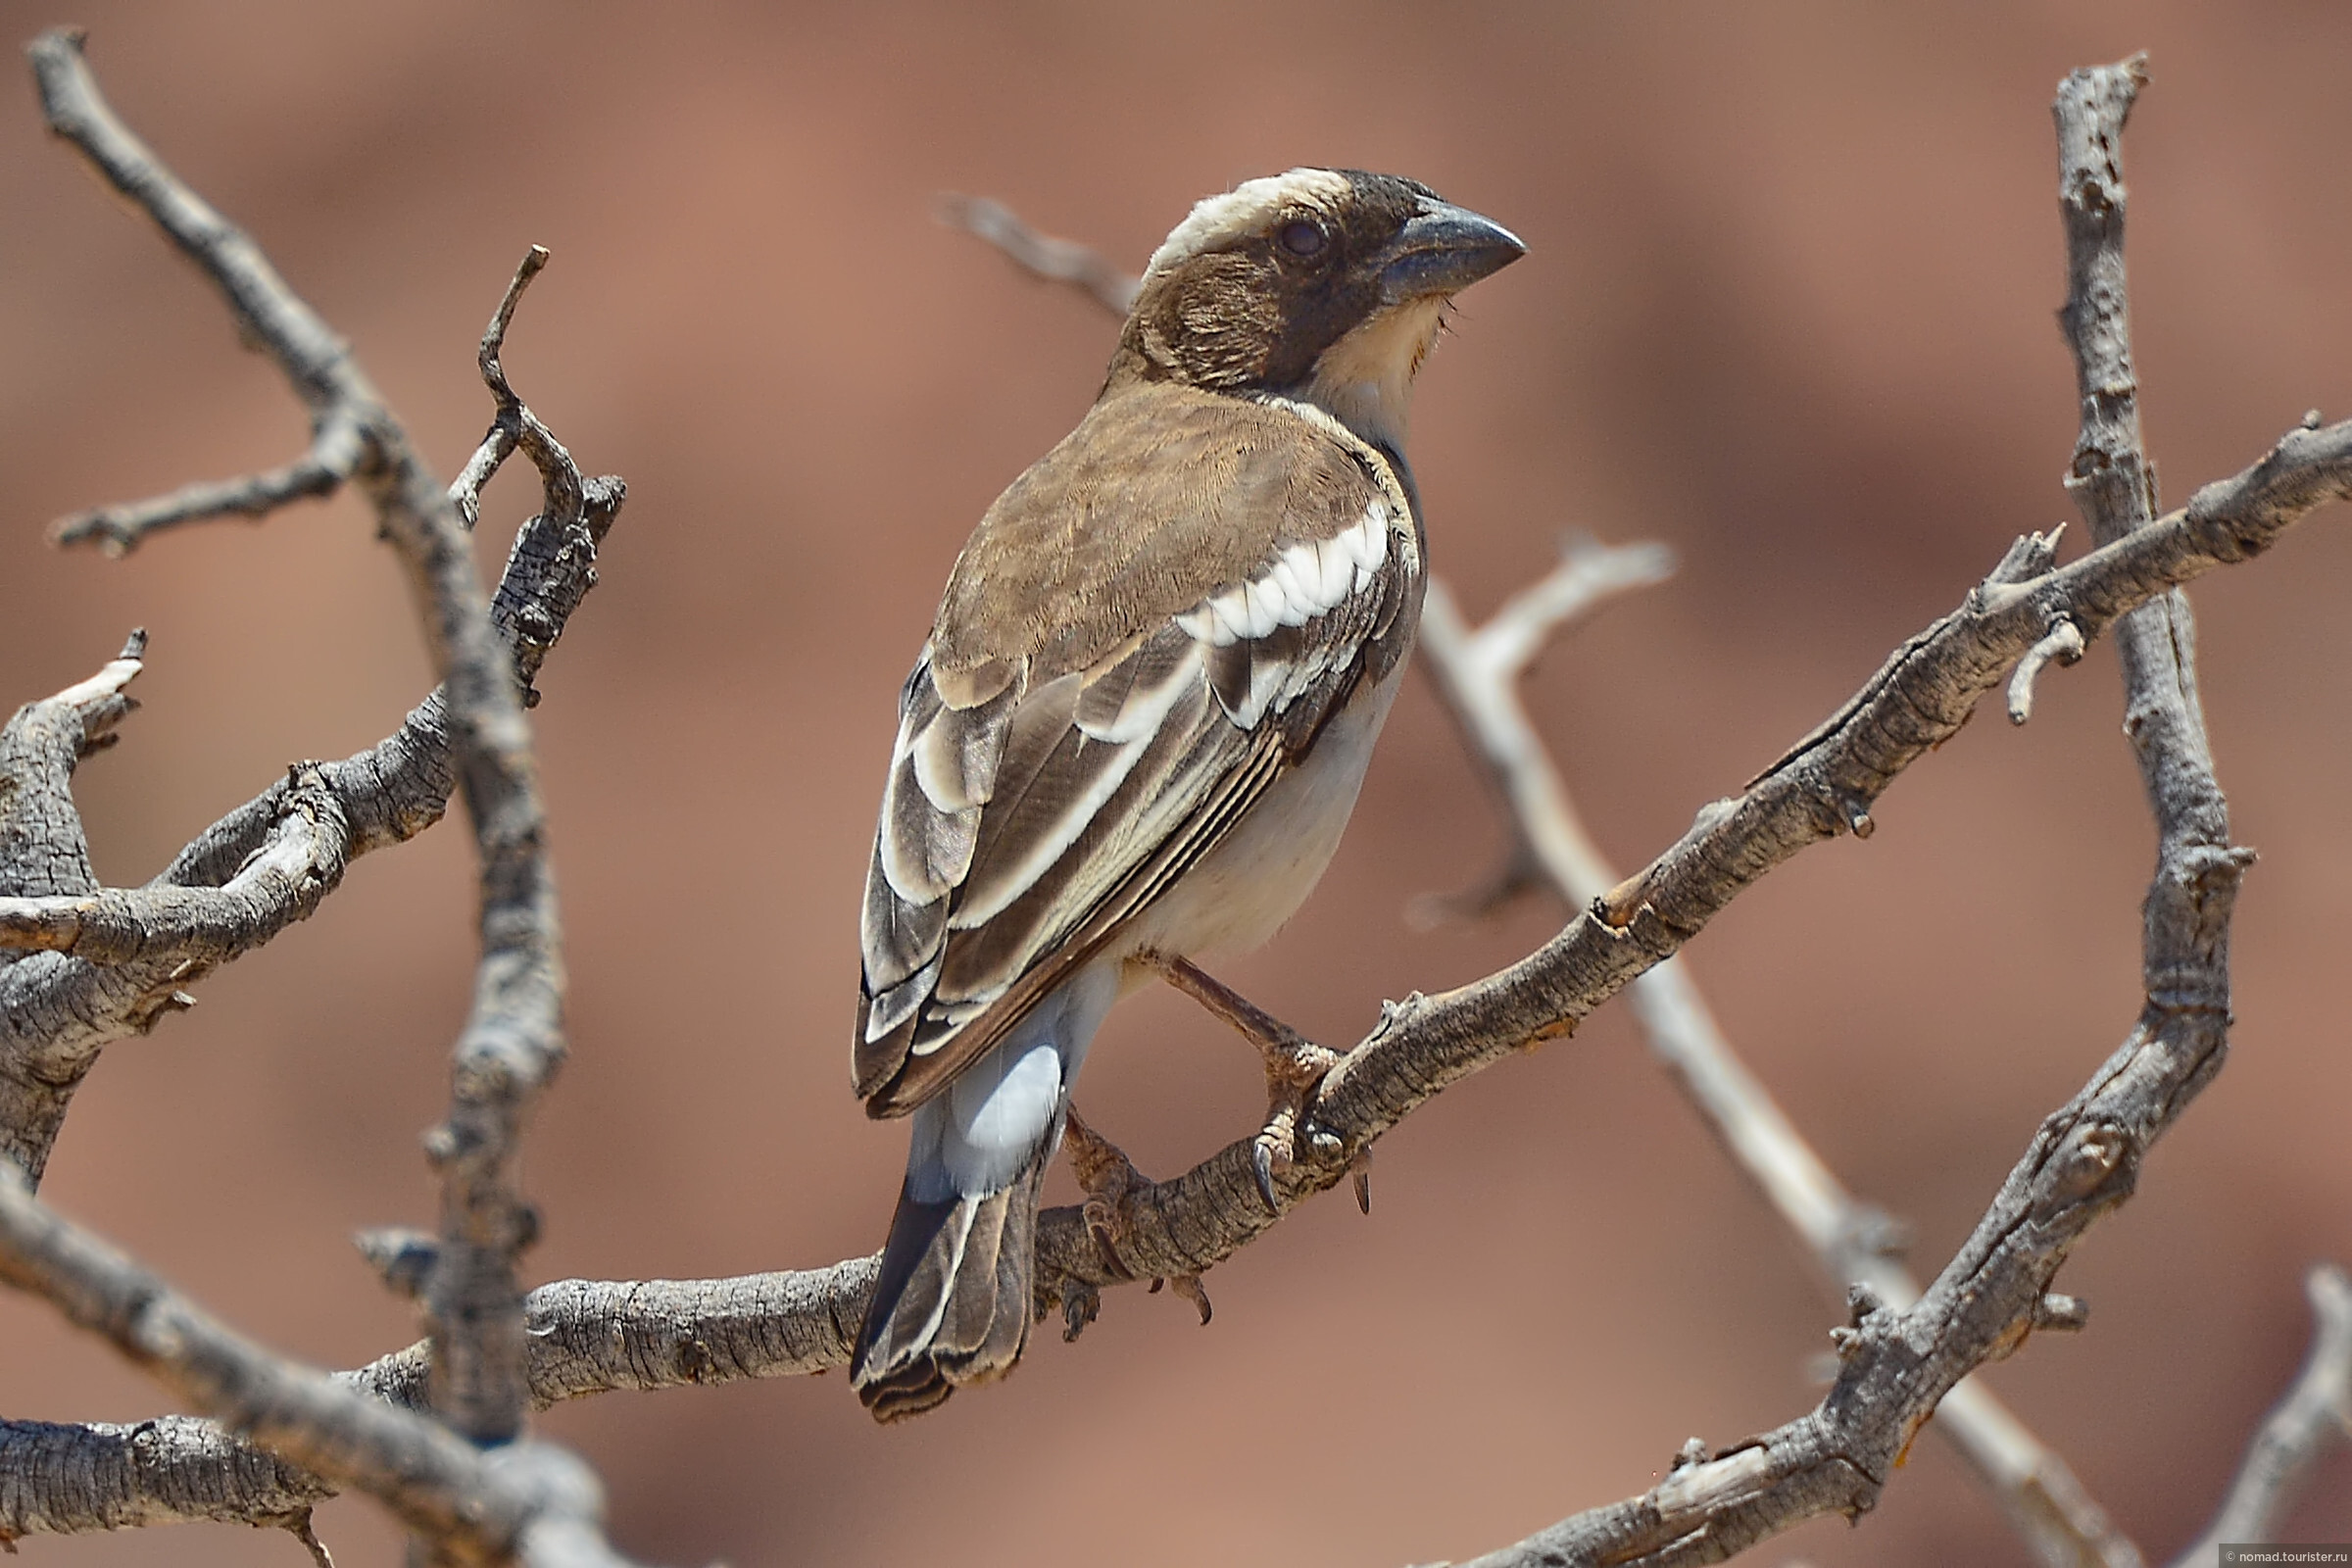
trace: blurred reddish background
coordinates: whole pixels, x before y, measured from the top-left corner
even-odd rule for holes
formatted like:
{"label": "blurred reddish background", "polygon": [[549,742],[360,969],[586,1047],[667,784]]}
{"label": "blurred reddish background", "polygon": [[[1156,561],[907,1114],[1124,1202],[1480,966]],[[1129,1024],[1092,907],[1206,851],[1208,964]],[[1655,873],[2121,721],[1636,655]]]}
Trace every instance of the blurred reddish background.
{"label": "blurred reddish background", "polygon": [[[508,353],[520,387],[586,465],[631,484],[597,592],[547,672],[539,720],[570,942],[574,1059],[533,1131],[527,1179],[548,1219],[534,1276],[693,1276],[829,1262],[879,1243],[904,1134],[865,1123],[846,1088],[857,905],[896,693],[957,544],[992,495],[1076,419],[1111,343],[1105,318],[931,220],[935,191],[986,192],[1134,266],[1198,195],[1303,161],[1405,172],[1517,228],[1533,257],[1474,293],[1425,382],[1414,447],[1438,564],[1476,612],[1548,564],[1561,529],[1670,540],[1686,569],[1550,657],[1530,694],[1600,840],[1631,867],[1815,721],[2030,528],[2072,514],[2057,483],[2075,430],[2047,100],[2067,68],[2150,48],[2155,77],[2128,140],[2137,336],[2151,440],[2175,498],[2252,460],[2308,407],[2352,407],[2352,10],[2336,7],[999,7],[87,4],[71,18],[8,3],[9,36],[79,20],[106,89],[165,157],[251,230],[356,348],[446,471],[486,421],[472,344],[523,247],[553,247]],[[1211,1276],[1217,1320],[1132,1290],[1073,1348],[1044,1334],[1017,1378],[906,1428],[876,1431],[839,1378],[590,1400],[543,1423],[601,1467],[622,1547],[666,1562],[1378,1563],[1468,1556],[1650,1483],[1689,1435],[1719,1444],[1800,1412],[1834,1313],[1808,1267],[1610,1008],[1578,1037],[1460,1086],[1382,1144],[1373,1218],[1329,1197]],[[44,546],[51,515],[285,459],[304,437],[298,408],[193,274],[44,140],[19,72],[0,76],[0,703],[59,689],[151,627],[143,712],[80,784],[101,873],[133,882],[293,758],[345,755],[387,733],[427,681],[400,577],[353,501],[162,539],[122,564]],[[1990,1379],[2156,1557],[2194,1535],[2307,1341],[2302,1269],[2352,1252],[2341,971],[2352,844],[2341,798],[2352,756],[2352,519],[2340,511],[2196,590],[2214,742],[2241,839],[2264,852],[2238,917],[2237,1055],[2060,1280],[2094,1305],[2086,1335],[2039,1338]],[[1916,1223],[1920,1271],[1940,1267],[2037,1123],[2118,1042],[2137,1006],[2136,911],[2151,848],[2106,652],[2045,679],[2030,729],[1986,717],[1891,792],[1873,841],[1817,848],[1727,912],[1690,957],[1731,1033],[1849,1184]],[[47,1192],[251,1332],[325,1365],[357,1364],[415,1333],[344,1238],[434,1211],[416,1136],[438,1113],[472,954],[467,845],[448,828],[361,864],[318,918],[205,985],[197,1011],[107,1055],[59,1144]],[[1441,712],[1408,685],[1339,863],[1293,929],[1228,978],[1319,1039],[1354,1040],[1385,996],[1459,983],[1519,955],[1557,924],[1551,907],[1416,935],[1406,902],[1479,878],[1502,838]],[[1263,1105],[1249,1052],[1185,1004],[1152,996],[1114,1018],[1081,1099],[1148,1170],[1165,1175],[1250,1127]],[[2026,1554],[1942,1446],[1927,1442],[1859,1531],[1823,1521],[1759,1549],[1770,1563],[2024,1562]],[[107,1351],[5,1298],[0,1409],[15,1417],[137,1419],[166,1400]],[[296,1562],[296,1545],[208,1526],[24,1548],[81,1564]],[[2306,1538],[2352,1538],[2352,1459],[2333,1455],[2295,1524]],[[398,1557],[377,1512],[344,1500],[320,1524],[346,1567]],[[492,496],[507,530],[532,499],[520,474]]]}

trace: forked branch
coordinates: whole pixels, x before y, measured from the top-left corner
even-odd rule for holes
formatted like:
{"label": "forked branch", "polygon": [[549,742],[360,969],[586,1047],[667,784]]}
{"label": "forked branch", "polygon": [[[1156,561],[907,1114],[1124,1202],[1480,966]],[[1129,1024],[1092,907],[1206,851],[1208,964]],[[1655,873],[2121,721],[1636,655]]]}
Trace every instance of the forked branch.
{"label": "forked branch", "polygon": [[[213,280],[246,338],[276,361],[321,435],[342,443],[333,462],[311,461],[304,486],[359,483],[413,579],[442,687],[457,780],[469,808],[480,865],[481,956],[473,1007],[455,1054],[451,1114],[427,1141],[444,1189],[441,1249],[425,1299],[433,1329],[433,1409],[475,1442],[504,1443],[517,1436],[528,1404],[517,1262],[535,1224],[513,1180],[520,1119],[562,1058],[562,966],[553,884],[541,841],[543,812],[516,673],[553,640],[554,616],[528,623],[529,597],[516,600],[511,629],[527,657],[511,658],[476,571],[466,522],[341,339],[295,295],[254,244],[158,162],[104,103],[82,58],[79,34],[60,29],[37,40],[29,51],[48,122]],[[516,296],[546,256],[535,249],[494,317],[481,357],[510,447],[520,445],[540,468],[547,504],[540,521],[561,538],[523,572],[590,580],[596,531],[589,510],[617,508],[618,485],[592,487],[509,387],[496,355]],[[70,911],[45,904],[18,912],[17,935],[125,970],[160,946],[210,936],[181,905],[198,904],[217,917],[220,899],[156,897],[142,909],[165,928],[152,944],[123,935],[129,901],[97,899]],[[62,1302],[89,1281],[62,1265],[44,1272],[30,1249],[42,1234],[29,1207],[0,1267]],[[311,1404],[287,1426],[256,1425],[266,1446],[299,1458],[331,1451],[346,1430],[325,1425],[328,1406]],[[454,1526],[363,1480],[394,1502],[445,1552],[464,1543]],[[148,525],[195,518],[205,509],[172,501],[125,511]],[[258,505],[295,493],[266,479],[243,487]],[[305,881],[329,884],[342,859],[339,846]],[[463,494],[472,496],[496,456],[469,466]],[[577,1508],[544,1512],[568,1542]],[[577,1561],[608,1556],[590,1527]],[[92,890],[8,889],[36,900]],[[175,960],[192,968],[223,955],[207,950]],[[126,547],[138,534],[125,523],[107,536]]]}
{"label": "forked branch", "polygon": [[[1656,547],[1573,549],[1548,578],[1515,596],[1483,626],[1468,628],[1448,592],[1433,583],[1419,645],[1424,662],[1473,757],[1499,790],[1523,852],[1567,908],[1581,907],[1603,896],[1618,880],[1580,821],[1558,770],[1526,711],[1517,684],[1544,634],[1568,624],[1569,615],[1535,609],[1591,603],[1580,584],[1624,581]],[[1682,961],[1670,959],[1636,979],[1627,998],[1649,1045],[1740,1171],[1803,1243],[1838,1301],[1858,1284],[1897,1310],[1917,1302],[1920,1288],[1897,1258],[1905,1238],[1897,1222],[1844,1188],[1732,1047]],[[2058,1454],[2043,1446],[1980,1380],[1970,1378],[1946,1394],[1932,1429],[1950,1442],[2039,1557],[2053,1568],[2137,1568],[2143,1559]]]}

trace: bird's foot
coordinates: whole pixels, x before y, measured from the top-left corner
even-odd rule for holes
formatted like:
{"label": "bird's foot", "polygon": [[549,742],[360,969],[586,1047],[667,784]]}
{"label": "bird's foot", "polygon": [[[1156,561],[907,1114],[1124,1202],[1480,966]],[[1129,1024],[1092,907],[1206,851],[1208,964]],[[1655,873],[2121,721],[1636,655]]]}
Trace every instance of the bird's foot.
{"label": "bird's foot", "polygon": [[[1182,957],[1154,955],[1147,960],[1172,985],[1250,1040],[1263,1056],[1269,1092],[1268,1115],[1252,1146],[1252,1170],[1260,1196],[1270,1211],[1280,1213],[1274,1176],[1297,1162],[1298,1138],[1309,1107],[1326,1077],[1344,1058],[1344,1054],[1316,1045]],[[1368,1212],[1368,1184],[1361,1171],[1368,1162],[1368,1152],[1353,1164],[1359,1204]]]}
{"label": "bird's foot", "polygon": [[[1132,1232],[1132,1199],[1153,1185],[1121,1150],[1087,1125],[1072,1107],[1066,1112],[1064,1142],[1074,1174],[1086,1196],[1080,1208],[1085,1225],[1105,1258],[1123,1270],[1116,1249]],[[1155,1294],[1165,1286],[1197,1308],[1202,1326],[1210,1321],[1211,1305],[1198,1273],[1152,1277],[1150,1289]],[[1099,1311],[1099,1293],[1089,1286],[1065,1298],[1065,1341],[1074,1340]]]}
{"label": "bird's foot", "polygon": [[1152,1185],[1121,1150],[1091,1128],[1080,1117],[1072,1105],[1066,1113],[1064,1145],[1075,1178],[1086,1195],[1080,1210],[1087,1229],[1107,1255],[1115,1257],[1115,1245],[1125,1239],[1130,1230],[1129,1205],[1132,1196]]}

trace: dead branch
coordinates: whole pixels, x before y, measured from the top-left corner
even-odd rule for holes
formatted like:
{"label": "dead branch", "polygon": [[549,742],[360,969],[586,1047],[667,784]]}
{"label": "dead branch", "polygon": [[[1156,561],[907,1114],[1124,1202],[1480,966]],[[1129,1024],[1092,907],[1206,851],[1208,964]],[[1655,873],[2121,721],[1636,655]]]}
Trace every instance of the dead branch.
{"label": "dead branch", "polygon": [[2045,666],[2053,662],[2070,665],[2080,661],[2085,646],[2081,630],[2070,620],[2060,620],[2018,663],[2008,686],[2007,710],[2013,724],[2022,725],[2030,721],[2033,708],[2034,683]]}
{"label": "dead branch", "polygon": [[168,1415],[131,1424],[0,1421],[0,1535],[12,1540],[33,1534],[68,1534],[200,1521],[265,1527],[281,1524],[336,1493],[334,1485],[228,1433],[219,1422],[189,1415]]}
{"label": "dead branch", "polygon": [[[560,938],[552,880],[541,844],[543,810],[512,661],[497,636],[465,526],[393,415],[339,337],[291,290],[257,246],[167,170],[112,113],[83,63],[77,34],[48,33],[30,51],[48,122],[215,282],[247,338],[273,358],[321,429],[349,425],[366,459],[346,470],[360,481],[414,580],[456,737],[458,769],[480,855],[483,954],[472,1013],[456,1048],[451,1115],[426,1146],[444,1180],[443,1252],[426,1299],[436,1339],[436,1405],[462,1431],[482,1442],[503,1442],[518,1432],[525,1407],[517,1259],[536,1224],[514,1186],[512,1167],[521,1115],[562,1059]],[[543,472],[567,467],[564,482],[548,484],[548,513],[564,531],[584,529],[580,477],[539,432],[530,448]],[[504,416],[519,406],[495,370],[495,341],[542,253],[525,262],[484,339],[483,366]]]}
{"label": "dead branch", "polygon": [[[1916,1395],[1942,1382],[1956,1348],[1979,1358],[2010,1353],[2039,1321],[2080,1316],[2048,1302],[2047,1286],[2075,1234],[2131,1195],[2139,1157],[2222,1064],[2228,1018],[2228,929],[2238,880],[2251,856],[2232,847],[2195,706],[2186,605],[2177,589],[2118,620],[2129,712],[2161,840],[2145,919],[2146,1007],[2129,1039],[2070,1105],[2049,1118],[1974,1236],[1918,1305],[1900,1311],[1858,1285],[1850,1327],[1838,1342],[1844,1369],[1828,1398],[1810,1416],[1675,1476],[1643,1498],[1580,1515],[1486,1559],[1481,1568],[1538,1562],[1714,1561],[1827,1506],[1854,1514],[1866,1508],[1934,1404]],[[2118,139],[2145,69],[2140,59],[2071,74],[2056,102],[2072,289],[2062,319],[2077,357],[2084,422],[2069,483],[2104,554],[2147,533],[2155,506],[2154,476],[2141,458],[2127,324]],[[1992,1289],[2007,1293],[2009,1324],[1989,1340],[1952,1292]],[[1902,1446],[1872,1452],[1867,1434],[1891,1417]],[[2053,630],[2069,618],[2055,608],[2041,624]],[[1691,1508],[1688,1493],[1705,1493],[1706,1506]]]}
{"label": "dead branch", "polygon": [[[101,963],[77,945],[55,956],[15,952],[39,940],[22,930],[33,915],[16,901],[0,899],[0,1150],[38,1179],[74,1093],[105,1046],[143,1032],[195,1000],[188,990],[213,969],[269,942],[335,890],[351,858],[409,840],[439,820],[456,786],[454,747],[444,695],[436,690],[378,746],[340,761],[302,764],[197,836],[146,889],[110,891],[96,885],[68,787],[71,771],[36,703],[0,733],[0,770],[24,786],[0,810],[15,811],[39,875],[0,865],[0,888],[22,897],[106,904],[99,926],[113,955]],[[543,513],[519,532],[493,604],[521,678],[531,680],[593,581],[597,546],[616,516],[626,491],[617,478],[588,480],[583,533],[567,530]],[[110,742],[117,712],[107,716],[94,744]],[[307,849],[311,858],[301,875],[283,874]],[[200,896],[234,886],[233,903]]]}
{"label": "dead branch", "polygon": [[[819,1270],[700,1281],[560,1281],[532,1290],[525,1308],[530,1396],[534,1409],[589,1395],[812,1374],[847,1364],[879,1261],[867,1256]],[[213,1420],[171,1416],[134,1424],[0,1423],[0,1534],[68,1533],[198,1520],[270,1526],[337,1493],[339,1485],[243,1441]],[[420,1343],[331,1380],[360,1395],[412,1411],[429,1411],[430,1343]]]}
{"label": "dead branch", "polygon": [[[537,662],[520,648],[512,658],[477,576],[465,523],[343,342],[289,288],[252,242],[162,166],[111,112],[83,62],[79,34],[59,29],[31,45],[33,71],[49,124],[214,281],[247,340],[272,356],[315,421],[357,452],[337,472],[314,461],[312,478],[329,488],[347,477],[362,485],[412,578],[442,687],[454,772],[470,809],[480,866],[482,956],[472,1011],[456,1049],[450,1117],[426,1142],[444,1185],[441,1248],[427,1292],[434,1409],[464,1435],[488,1444],[516,1437],[527,1405],[517,1261],[536,1225],[514,1184],[519,1119],[562,1058],[560,937],[517,666]],[[225,898],[91,898],[85,854],[64,875],[81,886],[10,889],[36,902],[6,924],[22,940],[117,964],[172,950],[174,980],[226,954],[220,927],[297,917],[340,869],[341,846],[328,834],[327,867],[307,855],[293,887],[232,908]],[[502,424],[462,482],[469,498],[496,464],[497,447],[524,449],[542,471],[545,526],[560,542],[515,552],[525,576],[576,579],[571,605],[592,577],[591,486],[510,388],[496,355],[517,296],[546,256],[535,248],[494,316],[480,357]],[[85,1308],[109,1260],[90,1247],[41,1253],[39,1244],[72,1234],[40,1219],[27,1185],[1,1265],[16,1283],[44,1292],[86,1327],[121,1326]],[[330,1461],[378,1407],[338,1390],[333,1400],[293,1400],[283,1421],[252,1424],[265,1447],[343,1476]],[[505,1555],[519,1538],[486,1539],[445,1488],[415,1495],[388,1490],[380,1474],[351,1472],[423,1531],[442,1554]],[[572,1460],[520,1458],[567,1495],[563,1508],[541,1508],[577,1561],[609,1559],[592,1524],[581,1527]],[[234,1403],[234,1387],[205,1381],[171,1354],[114,1332],[117,1343],[215,1407]],[[528,596],[513,601],[509,634],[543,654],[560,622],[545,605],[532,625]],[[194,518],[203,510],[168,500],[117,513],[150,526]],[[247,1346],[238,1382],[295,1376]],[[286,490],[267,477],[242,488],[258,505]],[[70,816],[66,760],[47,799]],[[594,493],[608,520],[621,494],[613,484]],[[124,548],[139,536],[124,523],[105,535]],[[268,868],[277,884],[290,879],[280,856]],[[70,909],[42,901],[80,895]]]}
{"label": "dead branch", "polygon": [[[1462,730],[1467,749],[1501,794],[1524,851],[1568,908],[1582,907],[1601,896],[1619,880],[1585,829],[1550,755],[1526,711],[1517,684],[1546,631],[1566,621],[1536,607],[1576,604],[1580,581],[1624,581],[1657,547],[1588,547],[1572,551],[1546,579],[1515,596],[1478,629],[1467,627],[1449,592],[1432,583],[1418,646],[1445,707]],[[1680,959],[1651,968],[1628,987],[1628,1000],[1653,1053],[1703,1117],[1733,1161],[1803,1243],[1839,1301],[1858,1283],[1898,1311],[1914,1305],[1921,1291],[1897,1257],[1903,1239],[1899,1224],[1844,1188],[1732,1047]],[[2058,1454],[2043,1445],[1973,1376],[1946,1394],[1932,1429],[1952,1443],[2041,1560],[2055,1568],[2137,1568],[2143,1559]]]}

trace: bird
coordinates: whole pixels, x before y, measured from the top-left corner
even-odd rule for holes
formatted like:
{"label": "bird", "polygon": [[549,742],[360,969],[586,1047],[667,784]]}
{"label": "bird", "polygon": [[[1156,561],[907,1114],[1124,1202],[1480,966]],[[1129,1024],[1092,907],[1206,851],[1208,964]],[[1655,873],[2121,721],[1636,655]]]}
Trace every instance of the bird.
{"label": "bird", "polygon": [[1013,1368],[1033,1324],[1034,1239],[1041,1181],[1065,1130],[1072,1085],[1099,1026],[1120,996],[1196,957],[1258,947],[1298,909],[1335,853],[1416,633],[1426,577],[1419,494],[1403,454],[1412,389],[1457,293],[1525,254],[1511,231],[1407,178],[1351,170],[1296,168],[1200,200],[1151,257],[1097,399],[1077,425],[990,506],[955,563],[929,637],[904,686],[860,917],[861,980],[853,1050],[854,1087],[870,1116],[911,1121],[906,1172],[852,1363],[852,1385],[878,1421],[912,1416]]}

